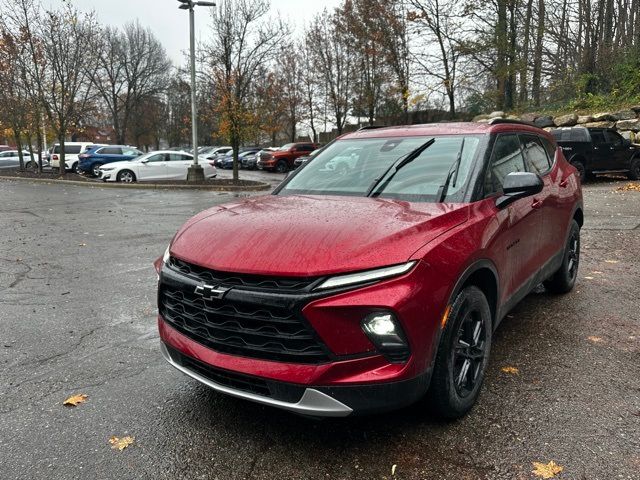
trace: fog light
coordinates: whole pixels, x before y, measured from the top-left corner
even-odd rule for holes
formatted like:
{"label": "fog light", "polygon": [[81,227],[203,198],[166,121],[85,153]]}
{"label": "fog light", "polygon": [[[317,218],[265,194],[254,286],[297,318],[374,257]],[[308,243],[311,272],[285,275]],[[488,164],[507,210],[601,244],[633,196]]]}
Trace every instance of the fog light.
{"label": "fog light", "polygon": [[364,331],[380,353],[384,354],[391,362],[403,362],[407,360],[410,353],[408,343],[401,327],[394,315],[390,312],[376,312],[367,316],[362,323],[362,327]]}

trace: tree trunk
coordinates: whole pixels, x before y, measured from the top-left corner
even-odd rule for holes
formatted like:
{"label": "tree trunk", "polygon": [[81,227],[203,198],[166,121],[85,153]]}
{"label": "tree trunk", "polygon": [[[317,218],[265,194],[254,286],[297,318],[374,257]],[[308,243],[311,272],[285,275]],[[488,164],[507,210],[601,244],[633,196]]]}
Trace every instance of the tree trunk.
{"label": "tree trunk", "polygon": [[234,133],[231,137],[231,145],[233,149],[233,182],[235,183],[239,181],[239,167],[238,163],[239,151],[239,140]]}
{"label": "tree trunk", "polygon": [[62,177],[66,172],[66,165],[65,142],[65,133],[64,135],[65,130],[61,127],[60,131],[58,135],[59,147],[59,172]]}
{"label": "tree trunk", "polygon": [[534,55],[534,63],[532,83],[532,94],[535,108],[540,106],[541,73],[542,63],[543,37],[544,33],[545,7],[544,0],[538,0],[538,17],[536,37],[536,43]]}
{"label": "tree trunk", "polygon": [[19,171],[24,172],[25,168],[25,166],[23,154],[23,147],[22,145],[20,131],[16,129],[14,131],[14,138],[16,143],[17,151],[18,149],[19,167]]}

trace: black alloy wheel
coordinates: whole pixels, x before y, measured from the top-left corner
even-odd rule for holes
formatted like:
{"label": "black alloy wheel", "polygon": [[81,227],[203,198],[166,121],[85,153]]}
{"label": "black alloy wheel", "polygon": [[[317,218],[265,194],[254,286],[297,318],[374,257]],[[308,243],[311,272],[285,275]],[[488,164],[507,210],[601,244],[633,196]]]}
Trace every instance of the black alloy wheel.
{"label": "black alloy wheel", "polygon": [[288,171],[288,167],[286,162],[282,160],[280,160],[276,165],[276,172],[281,173],[285,173]]}
{"label": "black alloy wheel", "polygon": [[488,363],[492,337],[492,315],[486,296],[477,286],[470,285],[460,291],[450,308],[446,324],[441,336],[427,399],[437,415],[451,419],[462,417],[473,407],[479,395]]}

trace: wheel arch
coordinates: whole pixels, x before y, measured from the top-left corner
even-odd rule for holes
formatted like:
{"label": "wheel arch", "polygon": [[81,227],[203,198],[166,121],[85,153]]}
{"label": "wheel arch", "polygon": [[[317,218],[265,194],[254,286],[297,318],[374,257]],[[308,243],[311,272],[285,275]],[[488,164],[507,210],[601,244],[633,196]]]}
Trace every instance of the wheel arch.
{"label": "wheel arch", "polygon": [[480,289],[486,297],[490,307],[494,329],[500,320],[498,319],[500,291],[499,277],[494,263],[488,259],[482,259],[476,261],[466,268],[455,284],[449,299],[448,306],[454,303],[456,297],[465,287],[473,285]]}

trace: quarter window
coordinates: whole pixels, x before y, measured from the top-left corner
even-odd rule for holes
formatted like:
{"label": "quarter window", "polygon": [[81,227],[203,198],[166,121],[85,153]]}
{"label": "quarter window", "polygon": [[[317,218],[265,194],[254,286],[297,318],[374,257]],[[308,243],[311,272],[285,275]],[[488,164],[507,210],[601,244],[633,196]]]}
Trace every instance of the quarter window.
{"label": "quarter window", "polygon": [[488,169],[485,176],[485,195],[490,195],[501,191],[505,177],[510,173],[515,172],[522,172],[526,171],[524,160],[521,149],[520,142],[516,134],[500,135],[496,140]]}
{"label": "quarter window", "polygon": [[550,168],[549,160],[546,152],[537,136],[531,135],[521,135],[523,149],[531,171],[541,175],[545,174]]}
{"label": "quarter window", "polygon": [[122,149],[117,147],[104,147],[100,152],[101,154],[108,155],[121,155],[122,153]]}

